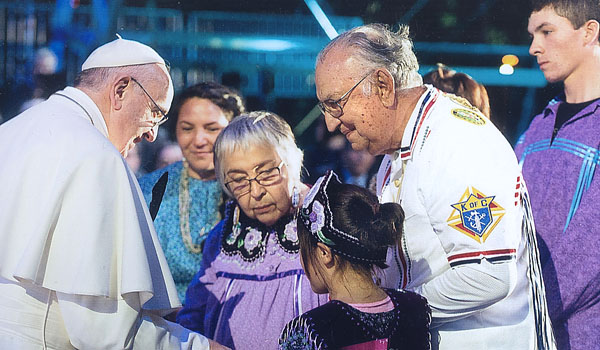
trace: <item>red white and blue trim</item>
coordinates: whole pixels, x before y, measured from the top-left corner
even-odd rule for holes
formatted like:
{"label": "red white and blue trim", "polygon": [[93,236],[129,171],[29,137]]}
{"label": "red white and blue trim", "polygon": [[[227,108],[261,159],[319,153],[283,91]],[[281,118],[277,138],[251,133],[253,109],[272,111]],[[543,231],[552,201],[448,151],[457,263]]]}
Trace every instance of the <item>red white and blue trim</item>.
{"label": "red white and blue trim", "polygon": [[448,257],[448,261],[451,267],[455,267],[461,265],[467,264],[480,263],[483,258],[491,262],[509,261],[516,258],[516,249],[499,249],[497,250],[480,251],[457,254]]}
{"label": "red white and blue trim", "polygon": [[419,133],[425,121],[431,114],[432,108],[436,101],[440,93],[438,89],[429,89],[429,90],[423,99],[419,108],[415,123],[413,126],[409,144],[400,148],[400,156],[402,160],[409,158],[412,156],[416,144],[417,144],[416,140]]}

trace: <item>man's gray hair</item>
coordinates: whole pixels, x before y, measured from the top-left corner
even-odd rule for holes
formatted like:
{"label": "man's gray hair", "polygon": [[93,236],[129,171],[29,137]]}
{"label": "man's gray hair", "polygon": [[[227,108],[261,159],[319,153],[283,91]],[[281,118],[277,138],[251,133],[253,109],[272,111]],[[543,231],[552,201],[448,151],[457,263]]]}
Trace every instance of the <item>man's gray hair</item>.
{"label": "man's gray hair", "polygon": [[284,119],[273,113],[265,111],[255,111],[248,113],[242,114],[234,119],[217,137],[214,147],[214,155],[215,173],[223,189],[230,197],[235,198],[225,185],[225,170],[228,156],[235,152],[244,152],[254,147],[268,147],[274,150],[287,167],[289,180],[288,189],[291,196],[293,186],[300,186],[300,177],[303,159],[303,153],[296,144],[293,133],[289,125]]}
{"label": "man's gray hair", "polygon": [[395,80],[395,87],[401,89],[414,87],[422,85],[422,79],[418,72],[419,66],[409,34],[409,27],[403,24],[397,32],[392,32],[386,25],[374,23],[354,28],[341,34],[330,42],[319,54],[317,58],[317,64],[322,63],[329,51],[335,48],[352,48],[350,55],[356,58],[372,70],[383,67],[389,71]]}

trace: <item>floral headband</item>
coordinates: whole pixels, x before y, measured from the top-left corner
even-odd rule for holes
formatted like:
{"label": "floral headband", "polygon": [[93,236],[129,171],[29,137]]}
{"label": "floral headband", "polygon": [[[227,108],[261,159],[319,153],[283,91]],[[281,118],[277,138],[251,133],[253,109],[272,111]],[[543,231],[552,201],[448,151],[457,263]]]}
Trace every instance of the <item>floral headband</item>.
{"label": "floral headband", "polygon": [[318,179],[307,195],[300,210],[300,214],[298,220],[313,236],[317,240],[328,246],[334,252],[351,260],[378,264],[385,263],[386,257],[387,249],[383,248],[376,251],[369,249],[359,241],[359,239],[335,227],[333,223],[333,213],[330,206],[328,191],[335,187],[342,185],[337,175],[333,171],[329,170],[326,174]]}

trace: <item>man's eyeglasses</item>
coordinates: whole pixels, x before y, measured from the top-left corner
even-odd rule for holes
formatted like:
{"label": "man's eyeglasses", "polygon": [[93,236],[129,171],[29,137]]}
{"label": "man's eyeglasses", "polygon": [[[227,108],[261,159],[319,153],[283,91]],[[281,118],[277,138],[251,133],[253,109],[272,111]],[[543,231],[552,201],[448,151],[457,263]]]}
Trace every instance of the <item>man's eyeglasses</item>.
{"label": "man's eyeglasses", "polygon": [[281,163],[276,167],[271,168],[260,172],[253,178],[246,178],[242,177],[230,180],[224,184],[236,197],[240,197],[250,192],[251,181],[255,181],[258,185],[265,186],[269,186],[274,184],[280,180],[281,169],[284,163],[282,160]]}
{"label": "man's eyeglasses", "polygon": [[373,72],[370,72],[361,79],[351,88],[338,99],[334,101],[334,100],[329,99],[318,103],[319,108],[323,114],[327,113],[334,118],[340,118],[343,114],[343,106],[339,103],[351,94],[354,89]]}
{"label": "man's eyeglasses", "polygon": [[[137,84],[151,101],[156,109],[160,114],[160,119],[157,121],[153,121],[153,127],[159,126],[165,123],[168,119],[168,117],[146,90],[142,85],[142,84],[135,79],[136,78],[131,77],[131,80]],[[154,110],[152,114],[156,113]]]}

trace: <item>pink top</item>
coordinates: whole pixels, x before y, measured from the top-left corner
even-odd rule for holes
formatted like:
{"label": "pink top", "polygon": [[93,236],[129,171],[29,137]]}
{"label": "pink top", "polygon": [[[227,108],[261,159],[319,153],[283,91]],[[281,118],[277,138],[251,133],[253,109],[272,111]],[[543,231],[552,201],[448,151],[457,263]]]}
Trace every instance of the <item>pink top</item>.
{"label": "pink top", "polygon": [[369,313],[377,313],[386,312],[394,310],[394,306],[389,296],[386,296],[386,298],[382,300],[370,303],[358,304],[347,304],[362,312]]}

